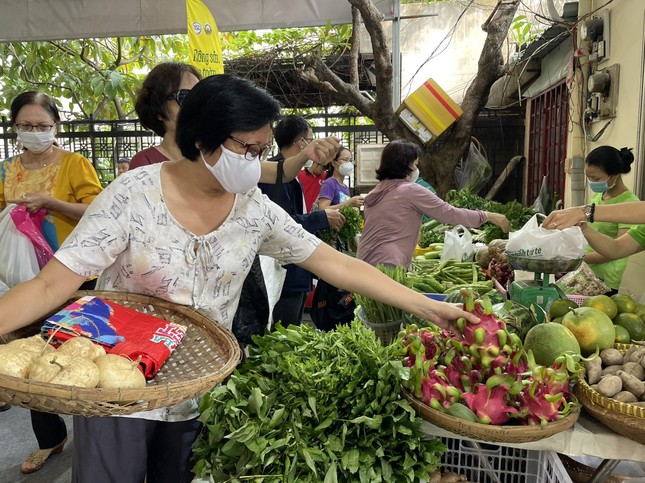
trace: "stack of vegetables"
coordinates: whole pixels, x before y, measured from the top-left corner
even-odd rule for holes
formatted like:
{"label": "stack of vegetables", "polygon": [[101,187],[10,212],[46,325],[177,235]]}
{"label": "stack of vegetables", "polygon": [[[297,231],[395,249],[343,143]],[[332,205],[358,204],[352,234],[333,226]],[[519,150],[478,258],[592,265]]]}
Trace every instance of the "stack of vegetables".
{"label": "stack of vegetables", "polygon": [[408,276],[408,282],[413,289],[422,293],[445,293],[463,288],[470,288],[482,294],[489,292],[493,289],[493,282],[487,278],[483,270],[475,262],[459,262],[455,260],[440,261],[433,258],[428,258],[424,256],[415,257],[412,264],[412,270]]}
{"label": "stack of vegetables", "polygon": [[530,353],[524,353],[520,339],[516,334],[507,332],[505,323],[494,315],[490,301],[485,298],[475,301],[471,291],[464,291],[464,309],[477,315],[481,320],[481,324],[469,324],[463,319],[458,320],[458,328],[464,340],[451,339],[447,332],[413,326],[408,326],[402,335],[399,353],[404,359],[404,365],[411,368],[410,380],[405,384],[415,397],[436,410],[474,422],[498,425],[509,423],[532,425],[545,425],[566,416],[576,403],[569,386],[570,378],[580,370],[579,357],[565,353],[550,367],[538,366]]}
{"label": "stack of vegetables", "polygon": [[[505,215],[509,221],[512,230],[519,230],[535,213],[532,209],[527,207],[516,201],[512,201],[505,203],[485,199],[467,190],[452,190],[447,193],[446,197],[446,201],[455,207],[499,213]],[[506,234],[502,231],[500,227],[491,223],[484,224],[483,231],[476,236],[473,236],[473,241],[481,241],[487,244],[496,239],[508,238]]]}
{"label": "stack of vegetables", "polygon": [[331,229],[320,230],[317,234],[318,237],[326,243],[335,247],[338,241],[343,247],[354,247],[355,243],[355,237],[362,232],[363,226],[363,219],[356,208],[349,206],[345,206],[338,211],[345,217],[345,222],[342,228],[337,232]]}
{"label": "stack of vegetables", "polygon": [[401,381],[409,372],[394,354],[395,346],[383,347],[371,331],[355,321],[351,326],[341,326],[331,332],[318,332],[308,326],[283,328],[254,339],[257,346],[249,346],[250,355],[225,384],[215,388],[201,399],[199,408],[204,429],[194,447],[196,475],[203,477],[210,475],[214,481],[298,482],[342,482],[385,481],[410,482],[426,479],[437,466],[445,447],[438,439],[428,439],[420,429],[420,421],[407,401],[400,399]]}

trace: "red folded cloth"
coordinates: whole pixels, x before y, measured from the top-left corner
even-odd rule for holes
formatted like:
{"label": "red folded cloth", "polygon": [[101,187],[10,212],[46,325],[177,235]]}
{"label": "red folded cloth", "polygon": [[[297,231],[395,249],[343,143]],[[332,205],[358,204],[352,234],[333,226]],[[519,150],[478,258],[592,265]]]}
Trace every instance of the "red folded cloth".
{"label": "red folded cloth", "polygon": [[54,343],[61,343],[73,337],[84,336],[104,346],[107,352],[124,356],[136,361],[141,356],[140,367],[146,378],[150,379],[158,372],[184,336],[186,331],[185,326],[153,316],[92,296],[86,296],[71,304],[47,319],[43,325],[42,332],[54,338]]}

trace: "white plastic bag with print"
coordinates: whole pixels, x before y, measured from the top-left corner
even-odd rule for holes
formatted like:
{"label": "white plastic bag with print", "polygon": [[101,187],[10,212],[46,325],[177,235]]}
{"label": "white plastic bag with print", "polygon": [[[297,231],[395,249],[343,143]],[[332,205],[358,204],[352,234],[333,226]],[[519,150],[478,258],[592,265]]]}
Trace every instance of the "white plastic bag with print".
{"label": "white plastic bag with print", "polygon": [[538,221],[538,215],[544,219],[544,215],[535,214],[520,230],[509,233],[509,240],[506,247],[506,253],[513,256],[543,260],[561,259],[565,260],[578,259],[583,257],[587,243],[580,228],[576,226],[560,230],[549,230],[542,227]]}
{"label": "white plastic bag with print", "polygon": [[441,256],[441,261],[451,259],[461,261],[472,261],[474,258],[474,247],[472,241],[472,236],[468,229],[460,225],[456,225],[453,229],[445,231],[444,238],[444,245]]}
{"label": "white plastic bag with print", "polygon": [[0,214],[0,276],[1,286],[11,288],[23,282],[30,280],[35,277],[39,270],[38,262],[32,242],[23,234],[17,229],[10,214],[11,210],[17,205],[9,204]]}

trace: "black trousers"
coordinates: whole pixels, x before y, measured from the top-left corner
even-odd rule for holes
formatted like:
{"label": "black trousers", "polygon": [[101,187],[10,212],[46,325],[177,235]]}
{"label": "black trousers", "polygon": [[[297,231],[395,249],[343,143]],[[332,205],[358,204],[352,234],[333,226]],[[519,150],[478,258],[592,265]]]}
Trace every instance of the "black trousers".
{"label": "black trousers", "polygon": [[282,293],[273,310],[272,317],[274,327],[280,321],[283,326],[294,325],[300,325],[301,323],[307,296],[307,292],[291,292],[287,293]]}
{"label": "black trousers", "polygon": [[40,449],[47,449],[55,447],[62,442],[67,436],[66,426],[64,420],[56,414],[46,413],[30,410],[32,428],[37,440]]}
{"label": "black trousers", "polygon": [[196,419],[178,422],[166,422],[124,417],[97,417],[87,418],[80,416],[74,416],[74,450],[72,476],[72,483],[154,483],[190,483],[194,477],[191,471],[192,444],[196,440],[202,424]]}

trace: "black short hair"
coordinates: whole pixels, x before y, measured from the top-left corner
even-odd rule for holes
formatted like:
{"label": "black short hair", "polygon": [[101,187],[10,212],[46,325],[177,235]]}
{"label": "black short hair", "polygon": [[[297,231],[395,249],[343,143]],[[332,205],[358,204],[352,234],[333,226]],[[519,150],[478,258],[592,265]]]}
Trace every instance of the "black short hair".
{"label": "black short hair", "polygon": [[61,119],[59,111],[53,99],[46,94],[35,91],[27,91],[18,95],[12,102],[10,107],[11,125],[15,124],[18,114],[23,107],[27,105],[37,105],[46,110],[55,122],[59,123]]}
{"label": "black short hair", "polygon": [[282,117],[273,129],[274,139],[279,150],[292,144],[300,138],[305,137],[310,127],[309,123],[302,116],[294,115],[288,115]]}
{"label": "black short hair", "polygon": [[177,123],[177,143],[182,153],[187,159],[196,160],[199,153],[196,143],[200,144],[203,151],[211,153],[224,143],[231,133],[237,131],[255,131],[276,120],[280,114],[280,105],[270,94],[250,81],[233,75],[222,74],[208,77],[199,82],[187,96],[179,112]]}
{"label": "black short hair", "polygon": [[630,148],[624,147],[619,150],[611,146],[604,145],[596,148],[589,153],[585,161],[587,165],[596,166],[602,169],[607,175],[612,176],[620,174],[625,174],[631,172],[631,165],[634,160],[634,156]]}
{"label": "black short hair", "polygon": [[413,171],[409,165],[420,156],[421,152],[420,146],[409,141],[403,140],[394,140],[387,145],[383,150],[379,167],[376,171],[376,178],[380,181],[387,179],[403,179]]}
{"label": "black short hair", "polygon": [[124,163],[129,165],[131,161],[131,159],[129,158],[119,158],[117,162],[117,164],[119,164]]}
{"label": "black short hair", "polygon": [[166,131],[164,121],[168,119],[167,105],[166,103],[179,88],[184,73],[193,74],[197,79],[201,79],[201,74],[195,67],[188,64],[176,62],[167,62],[159,64],[152,69],[145,79],[135,101],[135,110],[143,127],[151,130],[159,136],[163,137]]}

